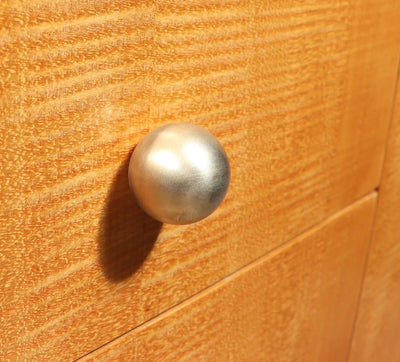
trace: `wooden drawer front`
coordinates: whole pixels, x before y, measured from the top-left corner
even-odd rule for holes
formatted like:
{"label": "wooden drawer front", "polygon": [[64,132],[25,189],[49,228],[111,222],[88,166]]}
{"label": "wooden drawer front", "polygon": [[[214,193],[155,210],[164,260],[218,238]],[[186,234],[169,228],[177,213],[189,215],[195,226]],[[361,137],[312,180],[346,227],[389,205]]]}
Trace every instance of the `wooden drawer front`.
{"label": "wooden drawer front", "polygon": [[376,198],[373,194],[350,206],[316,228],[240,271],[214,286],[88,356],[85,360],[102,361],[175,361],[179,360],[196,361],[313,361],[346,361],[355,314]]}
{"label": "wooden drawer front", "polygon": [[[399,23],[391,1],[324,2],[318,1],[193,1],[187,2],[123,0],[67,1],[59,0],[19,0],[0,3],[0,75],[1,133],[0,234],[1,286],[0,321],[0,358],[76,358],[115,338],[232,273],[364,195],[378,185],[397,65]],[[182,227],[162,226],[149,218],[135,206],[127,187],[126,166],[131,150],[144,134],[160,124],[186,120],[206,127],[220,139],[227,151],[232,165],[232,182],[225,202],[213,216],[197,224]]]}

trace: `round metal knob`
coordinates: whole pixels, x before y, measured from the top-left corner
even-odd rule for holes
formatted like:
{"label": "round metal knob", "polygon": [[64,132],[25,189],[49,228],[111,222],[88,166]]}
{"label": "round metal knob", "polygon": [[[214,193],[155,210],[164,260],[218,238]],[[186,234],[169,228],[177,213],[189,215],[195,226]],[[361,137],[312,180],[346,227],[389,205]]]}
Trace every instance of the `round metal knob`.
{"label": "round metal knob", "polygon": [[216,138],[206,130],[198,126],[187,123],[171,123],[153,130],[144,137],[139,143],[131,156],[128,173],[130,186],[139,204],[145,212],[159,221],[171,224],[189,224],[200,220],[208,216],[219,206],[226,194],[230,179],[230,168],[226,153]]}

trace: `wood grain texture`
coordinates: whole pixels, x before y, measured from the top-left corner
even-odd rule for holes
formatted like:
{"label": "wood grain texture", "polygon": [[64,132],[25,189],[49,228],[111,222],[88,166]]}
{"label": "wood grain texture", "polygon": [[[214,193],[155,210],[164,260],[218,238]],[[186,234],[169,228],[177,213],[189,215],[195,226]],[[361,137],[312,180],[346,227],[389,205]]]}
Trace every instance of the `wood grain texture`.
{"label": "wood grain texture", "polygon": [[377,361],[394,362],[400,361],[400,234],[400,88],[400,84],[398,81],[396,100],[386,154],[382,180],[379,192],[379,198],[373,236],[371,243],[368,262],[354,335],[350,358],[350,362],[373,362]]}
{"label": "wood grain texture", "polygon": [[[395,2],[370,0],[323,2],[316,0],[298,1],[214,0],[177,2],[124,0],[12,0],[0,2],[0,165],[2,172],[0,179],[0,323],[0,360],[74,359],[117,337],[263,255],[378,186],[395,77],[400,31]],[[131,150],[144,134],[158,125],[178,121],[188,121],[206,127],[221,140],[232,163],[232,182],[226,200],[214,215],[195,225],[179,227],[157,224],[137,208],[129,194],[125,168]]]}
{"label": "wood grain texture", "polygon": [[357,307],[358,287],[361,282],[365,256],[369,239],[376,197],[375,193],[366,197],[290,243],[255,262],[184,303],[89,355],[82,361],[278,361],[335,362],[346,361],[349,346],[353,317]]}

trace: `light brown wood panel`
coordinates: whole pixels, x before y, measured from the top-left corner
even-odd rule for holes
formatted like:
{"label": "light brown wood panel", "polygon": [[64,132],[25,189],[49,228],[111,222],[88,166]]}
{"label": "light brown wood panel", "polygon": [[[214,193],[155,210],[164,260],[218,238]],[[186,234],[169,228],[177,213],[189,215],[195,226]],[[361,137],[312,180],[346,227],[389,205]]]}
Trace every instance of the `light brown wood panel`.
{"label": "light brown wood panel", "polygon": [[376,197],[375,193],[366,197],[290,243],[255,262],[207,290],[86,357],[84,361],[273,361],[339,362],[346,360],[351,336],[352,322],[356,309],[358,295],[370,233]]}
{"label": "light brown wood panel", "polygon": [[[317,0],[297,1],[215,0],[175,2],[168,1],[106,0],[13,0],[0,2],[0,103],[1,111],[0,186],[0,323],[0,359],[73,359],[90,351],[164,311],[275,248],[378,186],[395,77],[400,31],[395,2],[370,0],[323,2]],[[223,142],[232,164],[232,182],[226,200],[216,213],[200,223],[188,226],[163,226],[143,214],[132,201],[127,185],[126,166],[131,150],[144,134],[156,126],[173,121],[189,121],[206,127]]]}
{"label": "light brown wood panel", "polygon": [[378,361],[391,362],[400,362],[400,83],[398,83],[395,105],[386,154],[381,185],[379,191],[379,198],[368,262],[354,335],[350,358],[350,362],[374,362]]}

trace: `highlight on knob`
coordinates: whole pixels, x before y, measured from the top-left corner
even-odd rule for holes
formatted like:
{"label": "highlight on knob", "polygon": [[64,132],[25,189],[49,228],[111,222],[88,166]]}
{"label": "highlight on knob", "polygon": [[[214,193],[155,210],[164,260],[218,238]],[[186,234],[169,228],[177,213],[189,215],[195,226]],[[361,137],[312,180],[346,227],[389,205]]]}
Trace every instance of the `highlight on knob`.
{"label": "highlight on knob", "polygon": [[211,214],[222,202],[227,192],[230,179],[230,168],[228,158],[221,144],[210,132],[199,126],[187,123],[170,123],[157,128],[148,133],[139,143],[131,156],[128,173],[130,186],[138,203],[144,211],[154,218],[162,222],[172,224],[189,224],[200,220]]}

